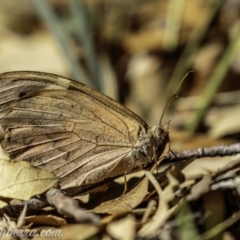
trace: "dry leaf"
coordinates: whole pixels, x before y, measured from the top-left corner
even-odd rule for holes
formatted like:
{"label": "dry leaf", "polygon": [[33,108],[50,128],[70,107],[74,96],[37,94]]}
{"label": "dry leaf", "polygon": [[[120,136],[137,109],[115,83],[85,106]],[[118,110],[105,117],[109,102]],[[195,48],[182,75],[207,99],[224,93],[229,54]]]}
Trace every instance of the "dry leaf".
{"label": "dry leaf", "polygon": [[237,104],[233,106],[222,107],[221,109],[217,108],[213,108],[207,117],[206,122],[210,129],[209,132],[209,136],[214,139],[216,139],[224,136],[227,135],[233,134],[240,131],[240,124],[238,120],[240,116],[239,108],[239,104]]}
{"label": "dry leaf", "polygon": [[134,217],[130,215],[118,221],[113,222],[107,225],[107,231],[114,239],[123,240],[131,240],[135,238],[135,232],[136,224],[135,219]]}
{"label": "dry leaf", "polygon": [[8,205],[6,202],[0,200],[0,208],[2,208]]}
{"label": "dry leaf", "polygon": [[0,159],[0,196],[7,198],[14,198],[24,200],[29,200],[33,196],[44,192],[56,184],[58,180],[54,174],[41,169],[39,169],[26,162],[22,161],[13,161]]}
{"label": "dry leaf", "polygon": [[26,223],[32,223],[40,225],[49,226],[59,227],[67,224],[66,220],[63,218],[57,216],[51,215],[32,215],[34,216],[29,216],[25,218]]}
{"label": "dry leaf", "polygon": [[136,206],[140,204],[148,192],[148,179],[144,178],[137,186],[119,198],[108,201],[102,203],[98,206],[94,208],[94,212],[99,213],[104,213],[113,214],[123,212],[132,211]]}

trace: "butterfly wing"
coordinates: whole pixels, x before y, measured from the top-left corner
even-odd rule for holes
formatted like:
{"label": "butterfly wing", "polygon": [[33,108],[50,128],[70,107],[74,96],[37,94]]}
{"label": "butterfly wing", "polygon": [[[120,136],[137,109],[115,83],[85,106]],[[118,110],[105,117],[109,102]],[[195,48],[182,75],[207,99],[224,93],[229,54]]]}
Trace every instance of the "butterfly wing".
{"label": "butterfly wing", "polygon": [[147,130],[147,124],[132,112],[106,96],[80,83],[56,75],[37,72],[12,72],[0,74],[0,118],[1,124],[6,134],[5,139],[2,143],[3,148],[7,151],[11,158],[18,160],[25,160],[29,162],[33,165],[55,173],[59,178],[62,189],[70,188],[85,185],[91,185],[101,181],[109,177],[115,177],[122,174],[127,170],[133,169],[134,160],[130,158],[131,153],[139,141],[138,134],[145,134]]}

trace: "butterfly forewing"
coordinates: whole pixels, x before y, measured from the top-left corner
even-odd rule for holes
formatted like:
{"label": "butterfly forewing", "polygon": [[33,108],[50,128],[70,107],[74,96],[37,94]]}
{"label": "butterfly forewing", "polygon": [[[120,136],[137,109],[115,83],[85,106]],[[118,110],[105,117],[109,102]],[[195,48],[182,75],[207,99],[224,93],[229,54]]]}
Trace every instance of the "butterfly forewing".
{"label": "butterfly forewing", "polygon": [[148,127],[146,123],[136,115],[113,100],[80,83],[58,76],[50,74],[34,72],[13,72],[0,75],[0,114],[1,124],[6,134],[5,140],[2,143],[3,148],[8,152],[11,158],[28,161],[35,166],[54,172],[60,179],[60,184],[63,189],[85,185],[90,185],[99,182],[108,177],[114,177],[123,174],[124,172],[133,168],[134,162],[128,161],[128,157],[138,143],[140,135],[146,134]]}

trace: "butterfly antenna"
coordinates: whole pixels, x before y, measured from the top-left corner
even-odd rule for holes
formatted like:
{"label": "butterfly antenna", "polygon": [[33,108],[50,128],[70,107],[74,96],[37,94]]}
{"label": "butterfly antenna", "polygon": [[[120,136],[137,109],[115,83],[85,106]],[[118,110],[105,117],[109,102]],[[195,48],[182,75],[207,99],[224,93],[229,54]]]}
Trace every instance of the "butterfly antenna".
{"label": "butterfly antenna", "polygon": [[178,97],[178,95],[177,94],[183,82],[187,77],[189,74],[190,73],[194,72],[192,71],[190,71],[186,74],[185,75],[182,80],[181,80],[174,93],[169,99],[166,105],[165,106],[160,119],[159,123],[159,127],[163,126],[162,125],[162,120],[164,115],[166,111],[173,99]]}

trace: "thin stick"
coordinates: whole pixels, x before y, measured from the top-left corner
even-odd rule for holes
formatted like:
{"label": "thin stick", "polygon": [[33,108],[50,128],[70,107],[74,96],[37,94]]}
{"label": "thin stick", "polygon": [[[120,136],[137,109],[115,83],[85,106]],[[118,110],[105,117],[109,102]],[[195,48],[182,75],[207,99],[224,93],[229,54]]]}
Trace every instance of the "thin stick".
{"label": "thin stick", "polygon": [[180,152],[174,152],[174,154],[172,154],[170,153],[168,157],[164,160],[173,162],[182,161],[190,158],[194,156],[197,158],[209,157],[222,156],[229,156],[234,155],[240,153],[240,143],[235,143],[237,144],[232,144],[227,146],[223,145],[210,147],[205,148],[201,148],[189,150],[187,150]]}

